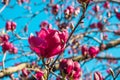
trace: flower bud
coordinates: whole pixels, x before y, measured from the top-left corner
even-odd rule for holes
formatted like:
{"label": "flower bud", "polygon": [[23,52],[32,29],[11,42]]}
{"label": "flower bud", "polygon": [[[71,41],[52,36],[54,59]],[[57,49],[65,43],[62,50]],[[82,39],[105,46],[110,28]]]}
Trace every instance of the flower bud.
{"label": "flower bud", "polygon": [[6,24],[6,30],[8,30],[6,31],[11,30],[11,22],[9,20]]}
{"label": "flower bud", "polygon": [[58,14],[58,12],[60,7],[57,3],[56,5],[53,5],[52,8],[52,12],[54,15]]}
{"label": "flower bud", "polygon": [[93,8],[94,12],[96,12],[96,13],[100,11],[100,9],[99,5],[95,5]]}
{"label": "flower bud", "polygon": [[110,8],[110,4],[109,1],[106,1],[103,6],[105,6],[103,7],[107,9]]}
{"label": "flower bud", "polygon": [[74,66],[74,64],[72,60],[70,59],[66,60],[68,59],[62,59],[62,61],[60,63],[60,70],[62,71],[66,74],[70,74],[71,73]]}
{"label": "flower bud", "polygon": [[9,42],[5,42],[2,44],[2,48],[3,52],[5,52],[9,50],[13,47],[13,44]]}
{"label": "flower bud", "polygon": [[38,80],[43,80],[42,77],[44,74],[44,72],[42,71],[38,71],[38,73],[37,71],[35,75],[37,79]]}
{"label": "flower bud", "polygon": [[94,80],[104,80],[102,74],[101,73],[97,71],[97,72],[94,73]]}
{"label": "flower bud", "polygon": [[88,52],[88,47],[85,45],[84,44],[81,48],[82,54],[84,56],[86,56]]}
{"label": "flower bud", "polygon": [[99,52],[99,48],[97,47],[91,46],[89,49],[89,55],[92,57],[96,57],[96,56]]}

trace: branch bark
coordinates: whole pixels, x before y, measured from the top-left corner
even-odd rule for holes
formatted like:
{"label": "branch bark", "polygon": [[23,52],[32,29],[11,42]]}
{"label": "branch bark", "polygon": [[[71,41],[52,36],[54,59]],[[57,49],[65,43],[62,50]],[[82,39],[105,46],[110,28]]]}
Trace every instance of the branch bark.
{"label": "branch bark", "polygon": [[[32,66],[28,63],[22,63],[18,65],[13,67],[7,68],[5,70],[1,70],[0,73],[0,78],[4,77],[5,76],[9,75],[16,72],[20,71],[25,68],[31,68]],[[112,41],[107,44],[106,43],[106,48],[103,50],[105,50],[109,49],[118,45],[120,45],[120,39]],[[80,55],[80,56],[73,57],[72,59],[75,61],[81,61],[87,59],[88,59],[88,57],[84,57]],[[120,60],[120,58],[116,58],[106,57],[95,57],[98,59],[109,59],[116,60]],[[60,64],[56,64],[53,70],[53,71],[58,69],[59,65]]]}
{"label": "branch bark", "polygon": [[24,63],[20,64],[16,66],[8,68],[5,69],[0,71],[0,78],[5,77],[3,76],[7,76],[13,73],[20,71],[25,68],[30,68],[31,67],[29,63]]}

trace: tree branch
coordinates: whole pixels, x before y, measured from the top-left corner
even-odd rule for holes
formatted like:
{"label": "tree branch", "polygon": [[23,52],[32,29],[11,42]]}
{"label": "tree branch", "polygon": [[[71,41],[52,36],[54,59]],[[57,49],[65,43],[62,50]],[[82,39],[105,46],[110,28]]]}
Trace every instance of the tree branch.
{"label": "tree branch", "polygon": [[25,68],[30,68],[31,67],[30,64],[26,63],[21,63],[23,64],[20,64],[16,66],[8,68],[5,69],[0,71],[0,78],[5,77],[3,76],[7,76],[13,73],[20,71]]}
{"label": "tree branch", "polygon": [[[31,68],[31,65],[28,63],[23,63],[21,64],[20,64],[16,66],[8,68],[3,71],[2,69],[0,72],[0,77],[3,77],[11,74],[15,72],[17,72],[23,69],[24,68]],[[107,44],[106,43],[106,48],[103,50],[106,50],[116,46],[120,44],[120,39],[119,39],[112,41]],[[89,59],[89,57],[85,57],[80,55],[81,56],[71,57],[74,61],[80,61],[84,60]],[[96,59],[107,59],[107,60],[109,59],[112,60],[110,59],[115,60],[120,60],[120,58],[104,57],[96,57]],[[53,69],[53,71],[57,70],[59,66],[59,64],[56,64]]]}

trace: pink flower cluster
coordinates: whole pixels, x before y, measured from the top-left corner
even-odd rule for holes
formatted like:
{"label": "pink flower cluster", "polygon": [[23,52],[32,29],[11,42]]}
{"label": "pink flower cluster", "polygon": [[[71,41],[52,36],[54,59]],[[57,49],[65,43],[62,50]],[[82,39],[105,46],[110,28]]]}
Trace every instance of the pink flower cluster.
{"label": "pink flower cluster", "polygon": [[[94,7],[92,8],[95,13],[99,12],[100,10],[100,6],[98,5],[94,5],[96,6],[92,6]],[[105,9],[109,9],[110,8],[110,4],[109,1],[106,1],[103,5],[103,6]]]}
{"label": "pink flower cluster", "polygon": [[16,23],[12,21],[8,21],[6,24],[6,30],[9,31],[14,31],[16,28]]}
{"label": "pink flower cluster", "polygon": [[83,45],[81,48],[82,54],[83,56],[90,55],[92,57],[96,57],[96,56],[99,52],[99,48],[97,47],[92,46],[88,48],[86,45]]}
{"label": "pink flower cluster", "polygon": [[70,59],[62,59],[60,63],[60,71],[64,73],[66,76],[67,80],[71,80],[71,78],[75,80],[79,80],[80,76],[81,78],[82,72],[82,71],[78,62],[74,61],[74,62]]}
{"label": "pink flower cluster", "polygon": [[9,42],[9,36],[6,34],[2,34],[4,35],[0,35],[0,43],[2,47],[3,52],[9,51],[11,53],[17,53],[18,51],[18,50],[13,44]]}
{"label": "pink flower cluster", "polygon": [[104,8],[109,9],[110,8],[110,4],[109,1],[106,1],[103,6]]}
{"label": "pink flower cluster", "polygon": [[18,51],[18,50],[12,43],[8,42],[4,42],[2,45],[2,48],[3,52],[10,51],[8,52],[16,54]]}
{"label": "pink flower cluster", "polygon": [[50,24],[46,21],[42,21],[40,24],[41,29],[42,28],[45,28],[52,29],[52,25]]}
{"label": "pink flower cluster", "polygon": [[57,3],[56,5],[53,5],[52,8],[52,13],[55,15],[57,15],[60,7]]}
{"label": "pink flower cluster", "polygon": [[68,6],[64,11],[65,18],[68,19],[72,17],[72,15],[76,15],[74,16],[78,15],[79,12],[80,14],[80,8],[79,7],[75,8],[72,6]]}
{"label": "pink flower cluster", "polygon": [[42,29],[38,32],[35,33],[38,35],[34,36],[30,36],[28,40],[31,48],[34,52],[35,51],[38,56],[46,58],[52,57],[59,54],[64,50],[68,36],[68,32],[65,30],[61,32],[61,31],[51,29],[41,28]]}
{"label": "pink flower cluster", "polygon": [[44,74],[44,72],[42,71],[38,71],[38,73],[37,71],[35,75],[37,79],[38,80],[43,80],[42,77]]}
{"label": "pink flower cluster", "polygon": [[103,30],[104,26],[101,22],[96,22],[98,23],[94,23],[90,25],[90,28],[94,29],[92,28],[98,28],[99,30]]}

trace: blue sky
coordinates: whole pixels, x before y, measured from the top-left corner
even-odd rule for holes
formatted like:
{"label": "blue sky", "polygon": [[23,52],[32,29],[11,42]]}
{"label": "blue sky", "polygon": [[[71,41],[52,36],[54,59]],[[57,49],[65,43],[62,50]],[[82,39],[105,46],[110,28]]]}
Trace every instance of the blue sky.
{"label": "blue sky", "polygon": [[[30,21],[30,18],[21,18],[14,20],[16,17],[23,16],[23,17],[26,16],[30,16],[34,13],[41,10],[46,6],[49,1],[45,3],[41,3],[42,0],[31,0],[31,2],[32,3],[28,4],[25,3],[21,5],[17,5],[16,1],[11,1],[10,6],[6,7],[2,13],[0,13],[0,16],[2,16],[5,20],[5,21],[0,17],[0,29],[4,29],[5,27],[6,21],[11,20],[15,21],[17,23],[17,27],[15,31],[17,33],[21,35],[19,36],[28,37],[29,37],[30,33],[36,34],[35,33],[35,32],[40,30],[40,27],[39,26],[41,22],[46,20],[53,25],[53,28],[57,28],[55,24],[55,16],[53,16],[50,12],[46,12],[44,11],[39,14],[31,20],[30,24],[28,26],[28,32],[25,34],[21,33],[23,32],[23,28],[25,27],[26,23]],[[8,67],[15,64],[16,63],[21,62],[25,62],[30,60],[28,59],[36,59],[36,55],[34,53],[32,57],[24,57],[14,60],[9,61],[5,63],[6,65],[6,67]],[[117,48],[110,49],[104,52],[102,52],[98,55],[107,54],[111,54],[115,56],[116,57],[120,57],[119,51],[120,53],[120,49],[119,47]],[[98,64],[97,62],[94,58],[93,60],[85,64],[85,67],[84,65],[83,70],[87,70],[85,69],[88,68],[88,72],[90,72],[95,65],[101,65],[99,61]],[[29,45],[28,44],[27,40],[22,40],[24,41],[16,41],[14,42],[15,46],[20,46],[20,42],[21,43],[25,45]],[[14,58],[16,56],[20,56],[22,54],[21,51],[17,54],[16,55],[12,54],[7,53],[7,59],[12,58]],[[110,37],[114,38],[112,39],[119,38],[119,36],[114,36],[114,34],[112,34],[108,33],[109,37]],[[85,22],[84,26],[88,26],[89,24],[89,22],[87,18],[85,18],[84,21]],[[119,20],[117,20],[114,16],[114,18],[110,20],[110,21],[114,23],[119,22]],[[76,30],[80,30],[79,31],[75,33],[78,34],[78,32],[82,33],[82,32],[86,31],[80,27]],[[94,43],[89,45],[92,45],[99,46],[97,45],[99,44],[91,40]],[[23,50],[28,51],[29,51],[29,48],[25,46]],[[11,40],[13,39],[12,37],[12,33],[10,32],[8,33],[11,37],[10,41]],[[72,22],[76,23],[78,18],[77,18]],[[2,8],[3,4],[0,3],[0,8]],[[30,7],[30,10],[25,9],[26,7]],[[66,50],[65,54],[68,56],[69,56],[69,55]],[[36,2],[40,4],[41,5],[36,5],[35,6]],[[91,8],[92,7],[88,8],[88,11],[92,10],[91,9]],[[68,2],[67,2],[69,6],[72,3]],[[96,22],[96,19],[94,19],[93,22]],[[3,54],[0,54],[1,57],[3,57]],[[105,70],[100,70],[103,72],[105,72]],[[99,35],[99,34],[98,32],[98,36],[95,37],[98,37]],[[92,33],[91,36],[94,36]],[[102,62],[105,64],[105,61]],[[99,69],[95,69],[95,71],[97,70]],[[6,80],[6,78],[4,79],[2,80]],[[115,64],[112,65],[116,66]],[[13,8],[10,7],[13,6]],[[10,80],[8,78],[7,80]],[[96,63],[97,63],[97,64],[93,64]],[[77,6],[76,4],[75,6]],[[115,25],[114,27],[116,27]],[[106,41],[105,43],[107,43]],[[87,44],[86,42],[85,44]],[[119,78],[117,79],[119,80]],[[57,3],[57,0],[56,1]],[[87,13],[86,14],[87,16]]]}

